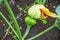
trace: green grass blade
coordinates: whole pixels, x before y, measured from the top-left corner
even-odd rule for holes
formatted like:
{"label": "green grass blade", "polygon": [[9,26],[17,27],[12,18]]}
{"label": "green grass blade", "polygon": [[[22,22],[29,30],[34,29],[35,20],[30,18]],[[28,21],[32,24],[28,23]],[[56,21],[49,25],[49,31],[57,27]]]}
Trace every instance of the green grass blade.
{"label": "green grass blade", "polygon": [[18,38],[19,38],[16,32],[12,26],[7,19],[2,13],[3,12],[0,12],[0,16],[4,19],[9,26]]}
{"label": "green grass blade", "polygon": [[9,5],[7,0],[5,0],[3,1],[6,8],[9,13],[9,14],[11,17],[14,23],[16,30],[17,33],[20,39],[18,40],[22,40],[22,36],[20,31],[19,26],[16,19],[12,10]]}

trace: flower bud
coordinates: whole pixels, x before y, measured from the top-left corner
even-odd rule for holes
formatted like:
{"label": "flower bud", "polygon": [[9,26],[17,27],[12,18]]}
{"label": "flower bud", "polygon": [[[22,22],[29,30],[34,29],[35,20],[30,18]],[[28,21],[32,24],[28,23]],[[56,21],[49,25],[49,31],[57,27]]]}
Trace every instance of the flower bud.
{"label": "flower bud", "polygon": [[40,18],[41,14],[40,8],[45,8],[43,5],[37,4],[35,5],[33,5],[30,9],[29,7],[28,14],[29,16],[33,18],[38,19]]}

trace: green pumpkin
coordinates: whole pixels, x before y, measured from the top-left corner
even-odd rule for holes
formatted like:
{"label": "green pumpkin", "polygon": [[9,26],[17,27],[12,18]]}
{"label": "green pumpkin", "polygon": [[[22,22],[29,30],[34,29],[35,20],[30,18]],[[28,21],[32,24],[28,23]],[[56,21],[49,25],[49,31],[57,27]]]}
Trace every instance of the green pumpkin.
{"label": "green pumpkin", "polygon": [[25,22],[27,25],[31,25],[32,26],[36,24],[38,22],[36,20],[29,17],[25,17]]}

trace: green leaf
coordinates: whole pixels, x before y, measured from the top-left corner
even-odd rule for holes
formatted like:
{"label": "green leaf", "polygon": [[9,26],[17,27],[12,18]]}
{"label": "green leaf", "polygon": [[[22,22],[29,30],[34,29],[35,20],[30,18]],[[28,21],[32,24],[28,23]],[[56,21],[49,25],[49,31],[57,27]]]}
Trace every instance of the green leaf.
{"label": "green leaf", "polygon": [[37,2],[35,3],[39,3],[43,0],[34,0]]}
{"label": "green leaf", "polygon": [[60,19],[57,19],[56,23],[56,27],[60,30]]}
{"label": "green leaf", "polygon": [[47,24],[47,21],[45,20],[41,20],[43,24]]}
{"label": "green leaf", "polygon": [[55,10],[58,16],[59,19],[60,17],[60,5],[58,5]]}
{"label": "green leaf", "polygon": [[19,6],[17,6],[19,11],[22,11],[24,9],[18,5]]}
{"label": "green leaf", "polygon": [[57,27],[60,31],[60,24],[57,24],[56,28]]}
{"label": "green leaf", "polygon": [[56,29],[57,27],[60,31],[60,19],[58,17],[57,20],[56,19],[55,23]]}
{"label": "green leaf", "polygon": [[0,0],[0,4],[1,4],[3,0]]}
{"label": "green leaf", "polygon": [[47,0],[35,0],[36,3],[44,5],[46,1]]}

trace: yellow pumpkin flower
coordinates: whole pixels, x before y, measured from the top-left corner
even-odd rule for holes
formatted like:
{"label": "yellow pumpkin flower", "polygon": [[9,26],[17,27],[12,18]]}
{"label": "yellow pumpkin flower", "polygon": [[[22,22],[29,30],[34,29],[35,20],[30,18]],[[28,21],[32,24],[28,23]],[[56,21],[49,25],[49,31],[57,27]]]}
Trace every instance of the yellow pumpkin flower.
{"label": "yellow pumpkin flower", "polygon": [[[53,18],[56,18],[57,16],[55,13],[51,12],[47,8],[41,8],[40,10],[41,10],[41,12],[43,12],[43,13],[41,13],[42,15],[41,15],[43,18],[47,18],[49,16]],[[46,14],[44,15],[44,14]],[[44,16],[43,15],[44,15]],[[46,16],[45,16],[46,15]]]}
{"label": "yellow pumpkin flower", "polygon": [[37,5],[33,5],[30,9],[29,7],[28,14],[29,16],[36,19],[40,19],[40,18],[44,19],[48,18],[48,16],[52,17],[53,18],[57,18],[57,15],[54,13],[49,11],[44,5],[36,4]]}

